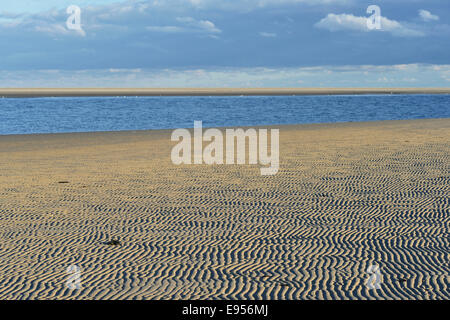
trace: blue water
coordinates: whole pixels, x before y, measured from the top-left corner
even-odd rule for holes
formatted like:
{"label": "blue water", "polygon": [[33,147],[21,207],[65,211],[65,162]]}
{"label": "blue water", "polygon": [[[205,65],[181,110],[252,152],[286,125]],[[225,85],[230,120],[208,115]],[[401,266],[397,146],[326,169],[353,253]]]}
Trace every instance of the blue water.
{"label": "blue water", "polygon": [[407,119],[432,118],[450,118],[450,95],[348,95],[346,96],[272,96],[242,97],[88,97],[66,98],[8,98],[0,99],[0,134],[50,133],[155,129],[193,127],[193,120],[203,120],[203,127],[237,126],[247,126],[277,124],[319,123],[338,122]]}

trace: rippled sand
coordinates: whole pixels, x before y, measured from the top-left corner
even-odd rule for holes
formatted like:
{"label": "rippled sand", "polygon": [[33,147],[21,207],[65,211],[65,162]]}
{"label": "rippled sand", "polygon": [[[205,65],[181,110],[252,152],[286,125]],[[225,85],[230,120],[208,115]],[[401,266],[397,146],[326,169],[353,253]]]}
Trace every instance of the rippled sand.
{"label": "rippled sand", "polygon": [[[322,299],[449,299],[450,152],[450,119],[315,125],[280,126],[280,172],[275,176],[260,176],[260,165],[209,165],[175,166],[170,159],[170,131],[150,131],[14,136],[0,136],[0,299]],[[370,275],[366,271],[371,264],[379,266],[381,273],[380,290],[367,289],[365,283]],[[69,289],[66,285],[69,265],[78,265],[81,270],[81,289]],[[113,239],[120,240],[121,246],[104,244]]]}

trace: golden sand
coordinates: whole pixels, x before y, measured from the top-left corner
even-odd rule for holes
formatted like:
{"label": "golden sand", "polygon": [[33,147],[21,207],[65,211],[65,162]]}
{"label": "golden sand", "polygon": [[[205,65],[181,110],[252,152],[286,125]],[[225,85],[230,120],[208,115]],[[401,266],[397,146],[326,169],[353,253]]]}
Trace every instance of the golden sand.
{"label": "golden sand", "polygon": [[[171,147],[170,130],[154,131],[0,136],[0,299],[325,299],[450,299],[449,223],[450,119],[280,126],[280,170],[276,176],[260,176],[260,165],[173,165],[170,158]],[[380,290],[368,290],[365,284],[370,275],[366,272],[370,265],[379,265],[381,276]],[[69,265],[77,265],[81,270],[81,289],[69,289],[66,285]],[[113,239],[122,245],[107,245]]]}
{"label": "golden sand", "polygon": [[0,88],[0,97],[46,97],[83,96],[219,96],[242,95],[320,95],[375,94],[450,94],[450,88]]}

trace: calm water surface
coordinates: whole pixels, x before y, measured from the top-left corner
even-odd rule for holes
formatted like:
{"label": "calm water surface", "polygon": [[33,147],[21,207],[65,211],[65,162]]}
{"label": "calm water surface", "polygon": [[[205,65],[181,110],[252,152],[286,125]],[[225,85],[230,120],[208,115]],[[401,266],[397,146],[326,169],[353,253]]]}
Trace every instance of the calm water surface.
{"label": "calm water surface", "polygon": [[450,95],[349,95],[345,96],[268,96],[246,97],[88,97],[66,98],[0,98],[0,134],[15,134],[130,130],[193,127],[193,120],[203,120],[203,127],[237,126],[254,126],[258,125],[316,123],[431,118],[450,118]]}

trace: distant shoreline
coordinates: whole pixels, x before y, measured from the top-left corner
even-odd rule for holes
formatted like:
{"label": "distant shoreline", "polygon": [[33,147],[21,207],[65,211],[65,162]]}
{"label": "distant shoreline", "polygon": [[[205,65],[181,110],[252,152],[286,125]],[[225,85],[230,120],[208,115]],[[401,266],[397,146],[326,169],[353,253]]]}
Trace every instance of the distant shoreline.
{"label": "distant shoreline", "polygon": [[0,88],[0,97],[7,98],[57,97],[82,97],[105,96],[242,96],[261,96],[266,95],[270,96],[293,95],[353,95],[376,94],[450,94],[450,88]]}

